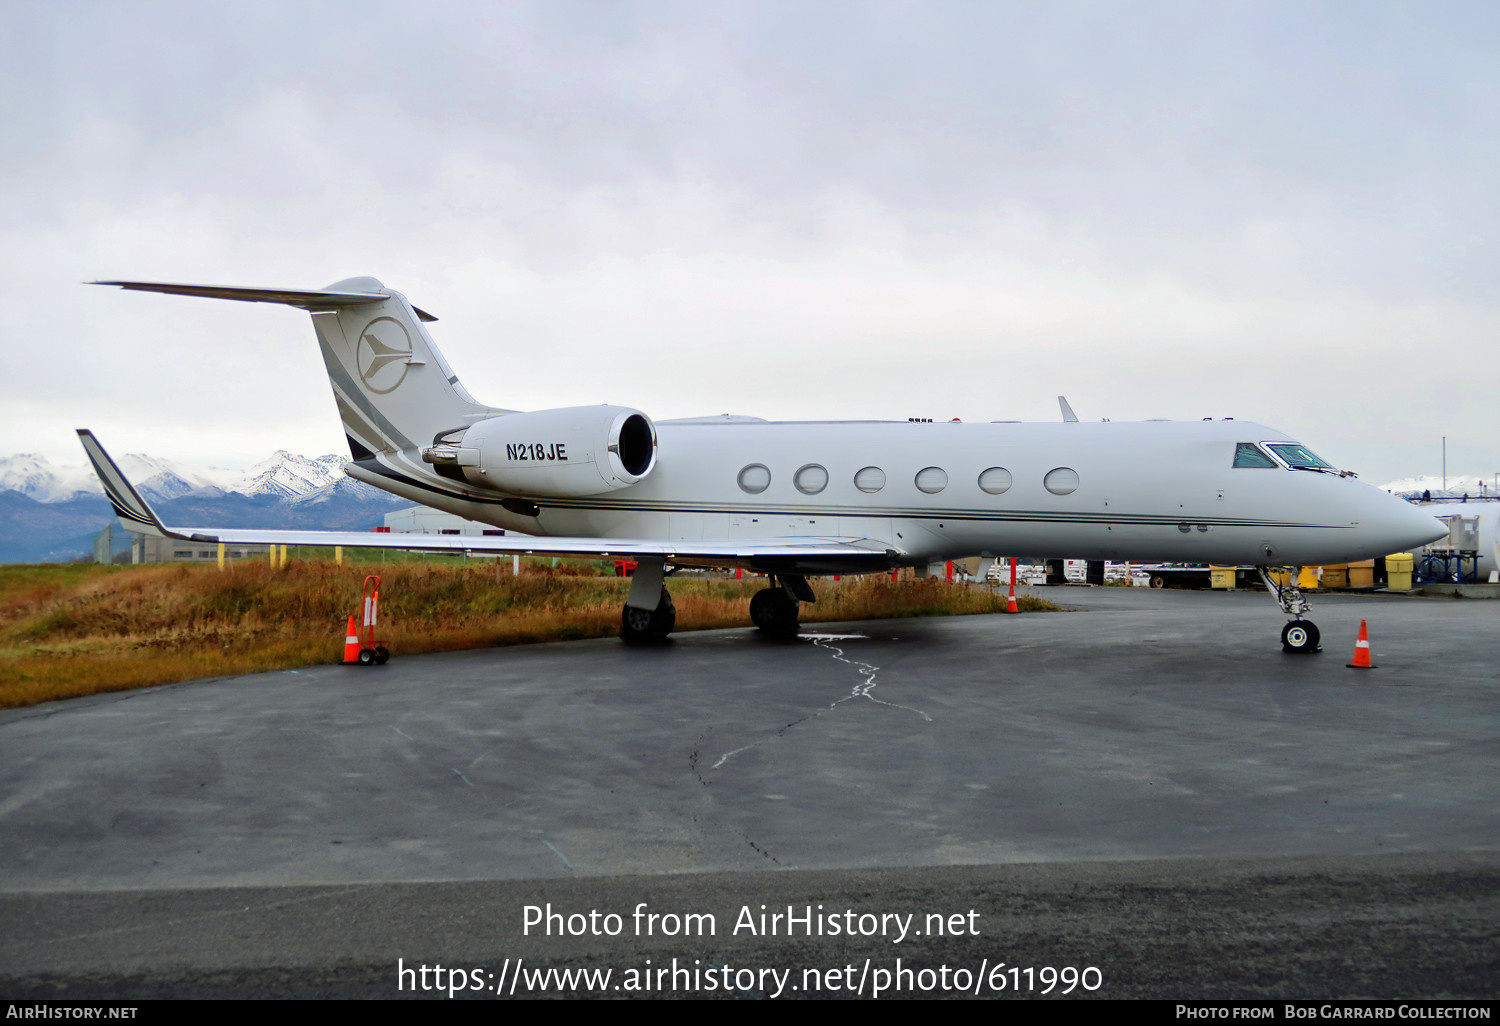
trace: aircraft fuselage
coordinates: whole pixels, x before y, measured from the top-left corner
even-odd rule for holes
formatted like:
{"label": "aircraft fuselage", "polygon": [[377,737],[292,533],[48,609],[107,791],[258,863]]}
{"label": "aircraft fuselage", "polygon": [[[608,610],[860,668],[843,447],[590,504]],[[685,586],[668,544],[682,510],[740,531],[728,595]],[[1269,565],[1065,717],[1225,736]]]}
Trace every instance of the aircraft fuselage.
{"label": "aircraft fuselage", "polygon": [[535,502],[536,517],[511,513],[498,503],[507,496],[443,478],[410,453],[376,457],[392,473],[369,474],[367,463],[350,465],[352,476],[468,518],[533,535],[667,538],[685,543],[796,537],[864,538],[901,553],[900,563],[917,564],[962,556],[1027,554],[1115,560],[1272,564],[1337,563],[1388,554],[1433,531],[1430,515],[1379,490],[1334,472],[1233,466],[1237,443],[1289,440],[1284,432],[1245,421],[1056,423],[760,422],[732,419],[721,422],[657,422],[657,461],[651,476],[625,489],[581,497],[508,496]]}

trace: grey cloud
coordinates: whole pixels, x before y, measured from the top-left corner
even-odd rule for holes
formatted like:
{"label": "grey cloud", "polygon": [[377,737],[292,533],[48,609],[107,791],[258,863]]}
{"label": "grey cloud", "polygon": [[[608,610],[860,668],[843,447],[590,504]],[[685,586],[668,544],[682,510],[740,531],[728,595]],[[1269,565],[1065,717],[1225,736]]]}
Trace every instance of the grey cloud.
{"label": "grey cloud", "polygon": [[[375,272],[410,292],[437,291],[480,260],[518,280],[576,280],[597,304],[682,301],[657,279],[622,288],[599,283],[630,271],[783,266],[754,280],[772,291],[819,267],[884,261],[877,280],[893,282],[900,257],[928,289],[948,267],[994,271],[952,275],[982,313],[963,328],[1004,338],[1010,327],[985,323],[984,293],[1032,288],[1103,315],[1118,298],[1165,279],[1235,312],[1283,303],[1359,308],[1349,321],[1368,331],[1380,303],[1434,311],[1423,334],[1476,365],[1500,270],[1493,172],[1499,161],[1496,5],[1363,3],[543,3],[526,4],[52,3],[0,7],[0,87],[7,127],[0,158],[1,223],[14,250],[12,285],[42,297],[76,339],[99,307],[68,298],[81,277],[216,274],[249,284],[323,284],[345,274]],[[1226,345],[1231,362],[1255,342],[1252,329],[1217,328],[1206,314],[1197,322],[1201,346]],[[1132,311],[1116,348],[1148,346],[1141,311]],[[692,284],[731,304],[737,283],[704,276]],[[1359,345],[1332,329],[1316,339],[1321,353]],[[54,330],[20,312],[8,331]],[[1065,348],[1065,328],[1044,339]]]}

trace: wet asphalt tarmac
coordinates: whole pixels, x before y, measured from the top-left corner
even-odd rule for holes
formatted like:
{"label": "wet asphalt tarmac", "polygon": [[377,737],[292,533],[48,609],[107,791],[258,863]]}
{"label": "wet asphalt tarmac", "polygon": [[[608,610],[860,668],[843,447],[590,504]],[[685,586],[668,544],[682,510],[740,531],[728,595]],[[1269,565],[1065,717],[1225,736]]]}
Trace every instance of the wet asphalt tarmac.
{"label": "wet asphalt tarmac", "polygon": [[[0,712],[0,997],[448,996],[432,967],[462,968],[465,989],[603,995],[788,996],[892,990],[1025,996],[1041,991],[1040,966],[1094,968],[1068,997],[1495,997],[1500,985],[1500,602],[1361,596],[1320,596],[1313,607],[1326,652],[1301,658],[1280,652],[1280,615],[1265,594],[1048,589],[1076,612],[810,626],[796,642],[769,642],[750,629],[682,634],[657,649],[591,641],[408,658],[372,670],[332,667],[213,680]],[[538,985],[514,968],[611,970],[609,982]],[[1361,618],[1369,620],[1375,671],[1346,669]],[[564,918],[551,937],[525,919],[549,903]],[[791,925],[757,921],[792,906]]]}

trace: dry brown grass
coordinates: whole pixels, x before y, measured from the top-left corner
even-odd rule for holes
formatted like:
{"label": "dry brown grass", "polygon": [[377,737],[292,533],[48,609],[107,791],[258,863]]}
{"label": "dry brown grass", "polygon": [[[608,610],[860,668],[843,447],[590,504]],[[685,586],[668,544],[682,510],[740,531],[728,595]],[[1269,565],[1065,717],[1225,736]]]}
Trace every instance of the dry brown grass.
{"label": "dry brown grass", "polygon": [[[378,568],[383,579],[378,637],[398,655],[616,635],[627,581],[594,574],[590,565],[530,566],[518,577],[499,576],[491,564],[406,563],[377,568],[302,561],[278,571],[261,562],[244,562],[223,573],[213,566],[178,564],[131,567],[0,567],[0,708],[184,680],[339,662],[349,614],[357,611],[365,573]],[[817,582],[818,602],[803,609],[803,622],[1000,612],[1006,600],[989,589],[948,584],[938,579],[891,581],[883,576]],[[764,581],[683,577],[671,580],[678,631],[748,625],[748,600]],[[1023,611],[1055,607],[1024,597]]]}

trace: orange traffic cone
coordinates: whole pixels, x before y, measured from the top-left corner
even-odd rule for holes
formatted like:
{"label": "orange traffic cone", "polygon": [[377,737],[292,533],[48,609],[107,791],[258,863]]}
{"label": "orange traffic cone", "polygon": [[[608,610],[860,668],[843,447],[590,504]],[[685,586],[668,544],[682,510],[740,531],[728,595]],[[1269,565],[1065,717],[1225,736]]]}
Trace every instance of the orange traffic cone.
{"label": "orange traffic cone", "polygon": [[1366,621],[1362,620],[1353,656],[1353,662],[1346,664],[1348,668],[1363,668],[1370,669],[1377,668],[1371,662],[1369,641],[1367,631]]}
{"label": "orange traffic cone", "polygon": [[1014,584],[1012,583],[1010,587],[1007,605],[1005,613],[1020,613],[1014,591]]}
{"label": "orange traffic cone", "polygon": [[359,665],[359,658],[360,646],[354,616],[349,615],[343,661],[343,665]]}

